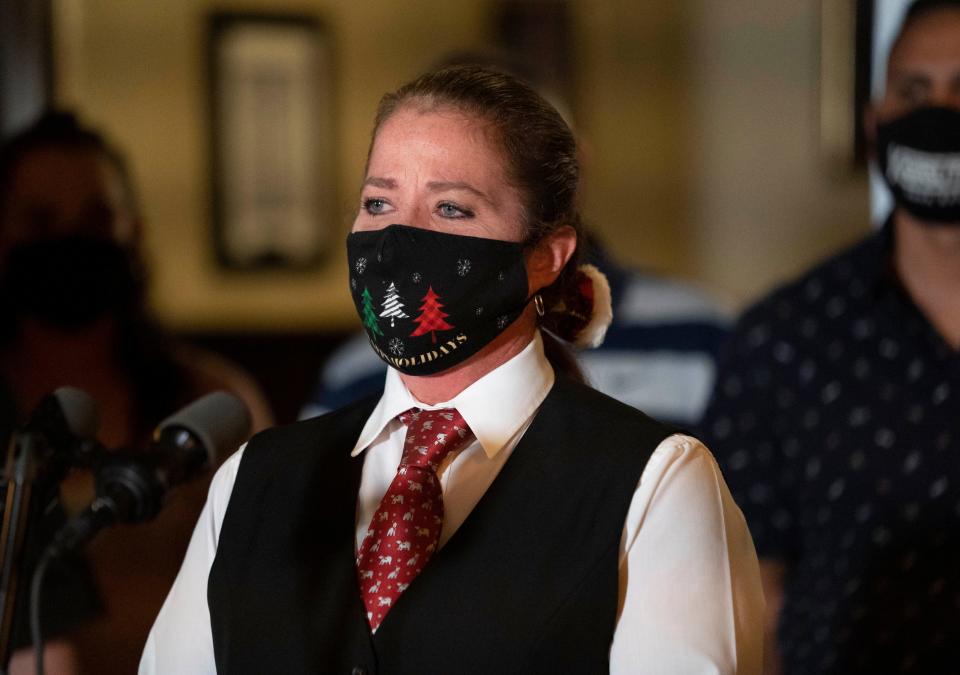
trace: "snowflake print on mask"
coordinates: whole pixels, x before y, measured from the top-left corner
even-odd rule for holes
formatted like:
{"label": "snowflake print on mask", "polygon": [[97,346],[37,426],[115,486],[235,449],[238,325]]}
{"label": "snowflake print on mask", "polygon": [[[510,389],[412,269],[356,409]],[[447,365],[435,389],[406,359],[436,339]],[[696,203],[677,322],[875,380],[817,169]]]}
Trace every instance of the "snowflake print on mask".
{"label": "snowflake print on mask", "polygon": [[502,330],[506,327],[509,322],[508,316],[504,315],[498,317],[496,321],[498,329]]}
{"label": "snowflake print on mask", "polygon": [[470,271],[472,264],[469,259],[459,259],[457,263],[457,274],[461,277],[465,277]]}
{"label": "snowflake print on mask", "polygon": [[350,283],[352,289],[356,291],[357,286],[357,282],[356,278],[351,278]]}
{"label": "snowflake print on mask", "polygon": [[356,260],[355,265],[355,269],[358,275],[362,275],[365,270],[367,265],[367,261],[365,257],[361,257]]}
{"label": "snowflake print on mask", "polygon": [[398,337],[394,337],[389,341],[388,345],[390,352],[399,357],[403,355],[405,350],[405,346],[402,340]]}
{"label": "snowflake print on mask", "polygon": [[416,284],[419,284],[422,280],[422,275],[418,272],[414,272],[411,276],[411,281]]}
{"label": "snowflake print on mask", "polygon": [[466,446],[474,438],[472,433],[456,409],[422,411],[412,409],[400,415],[400,419],[407,427],[403,456],[396,476],[381,501],[372,519],[357,556],[357,575],[371,631],[375,632],[389,610],[422,569],[437,547],[443,522],[442,490],[435,471],[449,454]]}
{"label": "snowflake print on mask", "polygon": [[483,313],[484,309],[481,305],[481,307],[477,307],[476,312],[476,316],[480,317]]}

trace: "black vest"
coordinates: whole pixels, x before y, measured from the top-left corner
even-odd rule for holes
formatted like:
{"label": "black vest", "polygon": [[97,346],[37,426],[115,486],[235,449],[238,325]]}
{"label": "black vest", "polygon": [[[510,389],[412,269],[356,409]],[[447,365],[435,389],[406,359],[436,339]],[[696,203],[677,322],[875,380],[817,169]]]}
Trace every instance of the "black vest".
{"label": "black vest", "polygon": [[355,513],[363,458],[349,455],[377,399],[368,399],[325,416],[258,434],[246,447],[225,517],[209,579],[208,598],[218,674],[382,673],[388,675],[547,673],[606,673],[617,608],[619,544],[627,509],[650,454],[671,431],[635,410],[582,385],[559,377],[523,438],[475,509],[394,605],[373,637],[368,630],[355,567]]}

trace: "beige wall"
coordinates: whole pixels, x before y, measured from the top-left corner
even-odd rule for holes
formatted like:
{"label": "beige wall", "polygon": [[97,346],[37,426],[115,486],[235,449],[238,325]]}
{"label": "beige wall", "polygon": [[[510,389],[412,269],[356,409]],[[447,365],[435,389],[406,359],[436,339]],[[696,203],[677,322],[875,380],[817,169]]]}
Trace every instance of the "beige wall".
{"label": "beige wall", "polygon": [[683,2],[610,0],[597,2],[582,1],[575,4],[579,43],[578,107],[588,141],[585,214],[589,223],[625,262],[680,275],[688,275],[697,268],[692,256],[695,244],[690,216],[691,164],[695,157],[690,134],[695,117],[689,104],[690,84],[686,70],[690,25]]}
{"label": "beige wall", "polygon": [[691,36],[691,102],[695,117],[693,146],[695,179],[691,187],[694,253],[700,268],[697,276],[718,292],[740,303],[792,276],[868,230],[869,214],[866,176],[827,156],[820,143],[820,2],[769,2],[696,0],[689,3],[694,29]]}
{"label": "beige wall", "polygon": [[[586,199],[588,219],[624,260],[693,279],[737,305],[865,229],[866,190],[863,178],[828,172],[818,152],[818,3],[681,0],[573,0],[576,60],[576,114],[590,144]],[[338,329],[354,323],[339,244],[335,244],[329,267],[311,274],[237,275],[216,270],[209,233],[208,149],[203,60],[205,15],[213,8],[276,11],[280,3],[195,0],[54,0],[59,102],[76,106],[128,150],[140,184],[147,221],[147,242],[154,268],[154,303],[162,318],[175,327],[193,329]],[[329,28],[334,49],[336,150],[332,158],[339,186],[335,243],[343,240],[351,216],[376,99],[449,49],[477,46],[486,38],[487,4],[482,0],[352,0],[284,1],[283,10],[315,13]]]}

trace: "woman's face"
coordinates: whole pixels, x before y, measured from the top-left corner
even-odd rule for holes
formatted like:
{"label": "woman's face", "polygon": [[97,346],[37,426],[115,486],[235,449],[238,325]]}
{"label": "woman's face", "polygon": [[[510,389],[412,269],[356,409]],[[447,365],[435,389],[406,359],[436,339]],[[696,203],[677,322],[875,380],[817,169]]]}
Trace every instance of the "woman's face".
{"label": "woman's face", "polygon": [[375,138],[361,195],[361,205],[353,226],[353,232],[376,230],[392,224],[401,224],[448,233],[511,241],[522,241],[524,237],[521,200],[518,191],[508,184],[500,151],[488,138],[482,124],[468,115],[451,109],[420,111],[409,105],[401,108],[382,124]]}

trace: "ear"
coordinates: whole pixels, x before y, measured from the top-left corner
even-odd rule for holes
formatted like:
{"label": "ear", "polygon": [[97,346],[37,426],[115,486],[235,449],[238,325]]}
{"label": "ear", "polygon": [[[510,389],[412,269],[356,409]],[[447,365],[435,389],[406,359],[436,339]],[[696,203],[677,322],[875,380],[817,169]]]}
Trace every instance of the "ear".
{"label": "ear", "polygon": [[529,286],[528,293],[532,294],[553,283],[573,254],[577,245],[577,234],[574,228],[568,225],[561,227],[544,237],[527,256],[526,264]]}

